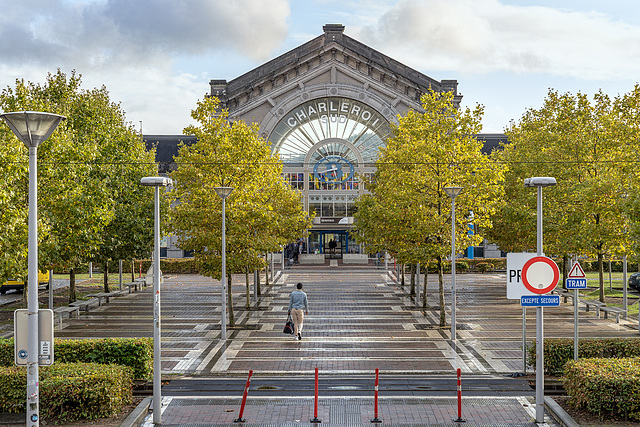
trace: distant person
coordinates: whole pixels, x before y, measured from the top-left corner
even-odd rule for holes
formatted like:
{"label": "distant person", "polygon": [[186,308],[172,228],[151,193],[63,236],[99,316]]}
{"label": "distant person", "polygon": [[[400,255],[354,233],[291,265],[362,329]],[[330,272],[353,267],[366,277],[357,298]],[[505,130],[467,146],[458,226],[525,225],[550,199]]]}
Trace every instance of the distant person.
{"label": "distant person", "polygon": [[302,291],[303,283],[297,283],[296,288],[290,295],[290,299],[288,309],[288,314],[291,314],[294,324],[294,339],[301,340],[302,338],[301,332],[303,327],[304,315],[308,313],[308,305],[307,294]]}
{"label": "distant person", "polygon": [[335,253],[335,249],[337,246],[337,244],[335,240],[333,239],[331,239],[329,243],[330,253],[333,254]]}

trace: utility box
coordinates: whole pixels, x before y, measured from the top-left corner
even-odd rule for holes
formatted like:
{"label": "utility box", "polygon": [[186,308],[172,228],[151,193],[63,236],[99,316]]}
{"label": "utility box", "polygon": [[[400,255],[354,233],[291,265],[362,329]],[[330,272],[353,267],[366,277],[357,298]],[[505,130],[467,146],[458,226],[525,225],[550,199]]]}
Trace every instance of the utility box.
{"label": "utility box", "polygon": [[[49,366],[53,364],[54,358],[54,335],[53,310],[49,309],[38,309],[38,338],[39,358],[38,356],[39,366]],[[26,366],[28,357],[28,341],[29,337],[28,318],[28,309],[19,309],[14,311],[14,350],[15,364],[21,366]]]}

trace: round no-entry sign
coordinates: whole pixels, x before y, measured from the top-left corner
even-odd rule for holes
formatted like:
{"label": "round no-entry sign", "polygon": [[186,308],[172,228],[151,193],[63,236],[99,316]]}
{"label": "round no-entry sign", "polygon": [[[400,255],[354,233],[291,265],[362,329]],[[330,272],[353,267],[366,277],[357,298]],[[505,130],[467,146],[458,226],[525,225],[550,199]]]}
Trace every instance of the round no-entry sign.
{"label": "round no-entry sign", "polygon": [[527,261],[522,268],[522,279],[525,286],[528,290],[536,294],[546,294],[553,290],[557,285],[559,281],[559,269],[556,263],[550,258],[542,256],[537,256]]}

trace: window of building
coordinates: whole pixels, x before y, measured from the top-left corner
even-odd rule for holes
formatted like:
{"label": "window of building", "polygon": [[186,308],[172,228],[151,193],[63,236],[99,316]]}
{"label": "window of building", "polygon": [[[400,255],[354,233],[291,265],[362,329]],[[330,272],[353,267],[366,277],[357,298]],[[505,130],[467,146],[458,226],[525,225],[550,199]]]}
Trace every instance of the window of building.
{"label": "window of building", "polygon": [[284,172],[283,176],[286,182],[288,182],[291,187],[292,188],[300,191],[304,190],[304,173],[290,173]]}

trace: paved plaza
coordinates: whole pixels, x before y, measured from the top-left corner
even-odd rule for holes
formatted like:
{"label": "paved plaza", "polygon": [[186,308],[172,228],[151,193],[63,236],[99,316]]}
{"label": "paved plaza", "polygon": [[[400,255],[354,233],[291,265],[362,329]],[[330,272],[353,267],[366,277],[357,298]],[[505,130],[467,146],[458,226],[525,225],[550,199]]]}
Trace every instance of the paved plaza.
{"label": "paved plaza", "polygon": [[[446,328],[439,327],[437,274],[428,276],[428,309],[417,306],[407,287],[400,287],[393,272],[375,268],[331,267],[304,268],[299,266],[276,273],[276,282],[263,289],[256,308],[253,297],[246,308],[245,275],[233,276],[235,327],[228,327],[226,344],[220,341],[221,289],[219,282],[196,275],[166,276],[162,289],[162,369],[167,385],[163,387],[163,425],[230,425],[237,416],[248,370],[254,371],[244,416],[248,425],[306,425],[313,416],[313,373],[317,367],[321,380],[318,418],[328,425],[368,425],[373,417],[373,380],[375,369],[380,369],[380,418],[388,425],[451,425],[457,410],[455,374],[457,367],[463,371],[463,416],[469,425],[531,425],[536,413],[533,394],[522,378],[509,378],[518,390],[512,394],[490,384],[502,384],[509,375],[522,372],[522,309],[517,301],[507,300],[505,274],[457,274],[457,341],[451,341],[448,315]],[[102,307],[68,321],[55,333],[58,338],[126,337],[152,336],[152,290],[148,288],[113,300]],[[283,333],[289,293],[302,281],[310,303],[301,342]],[[637,324],[619,323],[580,311],[580,337],[637,337]],[[545,337],[573,337],[573,308],[567,303],[558,308],[545,308]],[[535,310],[528,310],[526,330],[529,343],[535,338]],[[276,382],[305,383],[290,390]],[[399,378],[413,379],[409,387],[398,383]],[[450,279],[445,277],[448,312]],[[152,425],[149,417],[144,425]]]}

